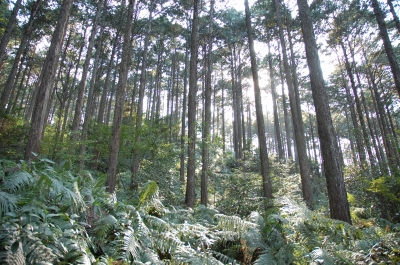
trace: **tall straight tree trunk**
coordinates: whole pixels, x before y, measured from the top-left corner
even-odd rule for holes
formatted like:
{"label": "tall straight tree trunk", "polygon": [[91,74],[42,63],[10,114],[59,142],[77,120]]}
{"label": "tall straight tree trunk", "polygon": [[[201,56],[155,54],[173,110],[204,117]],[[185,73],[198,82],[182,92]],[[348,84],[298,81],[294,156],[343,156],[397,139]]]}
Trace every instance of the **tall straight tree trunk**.
{"label": "tall straight tree trunk", "polygon": [[281,6],[282,4],[280,0],[275,0],[276,8],[276,15],[279,28],[280,44],[281,42],[283,60],[289,94],[289,98],[290,102],[292,117],[294,128],[294,133],[295,137],[299,163],[303,197],[308,207],[313,208],[313,198],[311,180],[307,154],[306,143],[304,132],[304,126],[301,112],[300,103],[296,99],[295,91],[293,85],[293,80],[292,75],[290,71],[286,49],[284,34],[282,26],[281,11]]}
{"label": "tall straight tree trunk", "polygon": [[398,17],[393,5],[393,1],[391,0],[387,0],[388,6],[389,4],[390,11],[393,17],[394,22],[399,34],[400,34],[400,22],[399,17]]}
{"label": "tall straight tree trunk", "polygon": [[71,140],[76,141],[78,138],[78,132],[79,126],[81,122],[82,111],[84,103],[84,96],[89,68],[90,62],[92,58],[92,53],[97,33],[98,22],[101,11],[102,1],[98,1],[95,17],[93,21],[91,35],[89,39],[85,61],[83,66],[81,79],[78,88],[78,92],[77,99],[75,107],[75,112],[72,124],[71,132]]}
{"label": "tall straight tree trunk", "polygon": [[279,159],[283,161],[285,158],[280,129],[279,119],[277,107],[277,102],[276,104],[277,99],[275,83],[274,78],[274,74],[272,62],[272,56],[270,50],[270,46],[269,33],[267,33],[268,35],[268,43],[267,41],[268,49],[268,61],[271,86],[271,92],[273,104],[274,122],[275,134],[277,142],[278,150],[278,155]]}
{"label": "tall straight tree trunk", "polygon": [[111,78],[112,70],[115,66],[114,62],[114,58],[116,54],[117,48],[119,48],[119,44],[120,34],[119,36],[120,31],[118,30],[114,39],[113,46],[111,54],[109,63],[108,64],[106,76],[102,94],[99,107],[97,122],[99,123],[103,123],[104,121],[104,117],[106,105],[107,96],[109,91]]}
{"label": "tall straight tree trunk", "polygon": [[312,91],[317,119],[318,131],[320,139],[321,149],[328,193],[330,209],[330,214],[331,218],[340,220],[351,223],[350,212],[342,168],[342,164],[340,152],[331,117],[329,108],[329,104],[319,58],[318,51],[311,18],[310,11],[307,0],[297,0],[306,52]]}
{"label": "tall straight tree trunk", "polygon": [[258,73],[258,69],[256,60],[256,56],[254,48],[253,35],[251,24],[250,12],[249,7],[248,0],[245,0],[244,3],[245,7],[246,23],[247,33],[250,51],[251,67],[253,78],[254,89],[256,110],[256,115],[258,130],[259,149],[260,153],[260,159],[262,175],[262,182],[263,196],[267,198],[272,198],[272,187],[271,183],[268,156],[266,141],[264,119],[262,111],[261,93],[260,91]]}
{"label": "tall straight tree trunk", "polygon": [[49,101],[50,91],[53,86],[55,78],[56,70],[61,52],[64,37],[67,27],[73,0],[63,0],[59,17],[54,31],[49,49],[43,67],[40,78],[40,83],[37,92],[28,141],[25,151],[24,159],[27,161],[34,159],[35,157],[34,153],[40,154],[40,145],[45,127],[45,125],[47,118],[46,114]]}
{"label": "tall straight tree trunk", "polygon": [[21,6],[22,0],[17,0],[15,4],[7,25],[4,33],[0,42],[0,71],[3,65],[6,53],[6,48],[9,42],[11,35],[12,31],[17,20],[17,16],[20,8]]}
{"label": "tall straight tree trunk", "polygon": [[82,130],[80,139],[81,141],[80,149],[79,153],[80,157],[79,162],[79,169],[83,170],[85,162],[86,145],[85,141],[87,140],[87,136],[89,128],[89,124],[92,115],[94,102],[94,93],[96,83],[97,73],[99,69],[100,59],[100,54],[102,51],[102,44],[103,40],[105,16],[107,13],[107,0],[105,0],[103,7],[103,0],[98,0],[98,7],[103,15],[101,25],[100,33],[98,38],[93,68],[90,81],[86,108]]}
{"label": "tall straight tree trunk", "polygon": [[190,42],[191,42],[190,70],[189,79],[188,106],[188,151],[187,174],[187,180],[185,198],[185,203],[187,207],[193,208],[195,203],[195,174],[196,164],[195,166],[196,158],[195,153],[196,131],[196,105],[197,83],[197,70],[198,48],[198,10],[199,0],[193,0],[193,14],[191,36]]}
{"label": "tall straight tree trunk", "polygon": [[141,68],[141,72],[139,90],[139,95],[136,115],[135,134],[135,141],[133,145],[133,158],[131,170],[132,175],[131,178],[130,189],[137,189],[139,184],[137,180],[139,172],[140,160],[140,152],[139,148],[141,129],[142,131],[143,111],[144,98],[146,83],[147,59],[148,52],[150,39],[152,19],[153,17],[153,11],[155,7],[154,0],[151,0],[150,4],[150,8],[146,35],[144,41],[144,48]]}
{"label": "tall straight tree trunk", "polygon": [[207,60],[207,64],[206,68],[207,70],[206,74],[205,91],[204,117],[202,137],[202,163],[201,186],[201,204],[207,207],[208,201],[208,185],[209,163],[209,147],[211,139],[210,138],[211,111],[211,109],[212,83],[211,85],[212,77],[212,64],[213,59],[212,55],[213,31],[214,7],[215,0],[211,0],[210,7],[208,38]]}
{"label": "tall straight tree trunk", "polygon": [[293,158],[292,150],[291,135],[291,125],[289,117],[285,92],[284,85],[284,81],[282,69],[281,64],[281,60],[279,60],[279,69],[281,82],[282,98],[282,105],[284,113],[285,129],[286,137],[287,155],[289,159]]}
{"label": "tall straight tree trunk", "polygon": [[187,99],[187,88],[189,60],[189,51],[190,47],[189,36],[187,36],[186,40],[185,57],[185,61],[183,81],[184,81],[183,86],[184,89],[183,94],[182,112],[181,121],[181,129],[180,150],[180,180],[183,184],[185,180],[185,143],[186,121]]}
{"label": "tall straight tree trunk", "polygon": [[106,191],[112,194],[115,190],[116,184],[116,177],[118,161],[118,156],[120,140],[120,134],[121,130],[122,120],[125,98],[125,93],[127,84],[129,68],[131,64],[131,34],[133,15],[134,4],[134,0],[129,0],[128,10],[126,23],[125,28],[123,44],[122,57],[119,69],[119,80],[117,89],[115,106],[111,140],[110,147],[109,166],[108,171],[108,175],[106,185]]}
{"label": "tall straight tree trunk", "polygon": [[9,74],[0,99],[1,109],[5,109],[10,95],[10,93],[13,87],[15,78],[17,73],[18,66],[20,62],[22,55],[27,47],[31,35],[33,30],[33,25],[35,17],[41,6],[42,0],[37,0],[32,7],[30,15],[28,22],[25,26],[24,34],[23,35],[18,49],[11,69]]}
{"label": "tall straight tree trunk", "polygon": [[391,69],[394,80],[395,86],[400,96],[400,68],[395,56],[391,42],[387,31],[386,24],[384,18],[384,16],[380,7],[379,4],[378,0],[371,0],[372,6],[374,10],[375,17],[377,21],[379,29],[379,32],[383,42],[385,50]]}

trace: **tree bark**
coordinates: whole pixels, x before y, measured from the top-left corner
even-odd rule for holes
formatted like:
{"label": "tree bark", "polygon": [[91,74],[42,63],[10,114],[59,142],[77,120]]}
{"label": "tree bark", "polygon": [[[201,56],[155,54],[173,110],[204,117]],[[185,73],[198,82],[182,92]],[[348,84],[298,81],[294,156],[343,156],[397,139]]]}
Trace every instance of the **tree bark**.
{"label": "tree bark", "polygon": [[325,85],[319,58],[318,51],[308,4],[306,0],[297,0],[302,28],[302,32],[305,44],[306,54],[308,65],[312,91],[317,119],[318,132],[320,137],[321,149],[328,193],[330,208],[330,214],[331,218],[340,220],[351,223],[349,204],[347,200],[347,194],[343,175],[341,158],[337,140],[334,130],[332,119],[330,114],[328,97],[325,89]]}
{"label": "tree bark", "polygon": [[7,25],[4,33],[0,43],[0,71],[2,67],[5,59],[6,53],[6,48],[10,39],[13,28],[17,20],[17,15],[21,6],[22,0],[17,0],[15,4]]}
{"label": "tree bark", "polygon": [[292,75],[290,71],[286,49],[285,39],[283,32],[281,14],[281,0],[275,0],[276,8],[277,22],[279,26],[279,30],[280,42],[281,43],[283,60],[286,77],[287,84],[289,92],[289,99],[291,108],[292,118],[293,124],[299,163],[303,197],[308,207],[313,208],[313,198],[311,181],[310,172],[308,161],[306,145],[306,141],[304,135],[304,126],[301,113],[300,102],[297,102],[295,92],[293,85],[293,80]]}
{"label": "tree bark", "polygon": [[73,1],[74,0],[63,0],[57,24],[53,33],[52,39],[40,77],[40,82],[37,93],[29,135],[28,142],[26,146],[24,158],[27,161],[35,159],[35,155],[33,153],[39,154],[40,150],[40,145],[45,127],[45,125],[47,118],[47,108],[49,101],[50,91],[53,85],[55,78],[55,74],[62,47],[63,41],[67,26]]}
{"label": "tree bark", "polygon": [[391,42],[389,37],[384,19],[384,16],[378,2],[378,0],[371,0],[372,6],[374,10],[375,17],[377,21],[379,29],[379,32],[383,42],[385,50],[390,66],[398,94],[400,95],[400,68],[396,59]]}
{"label": "tree bark", "polygon": [[153,11],[155,7],[154,0],[150,1],[150,7],[146,35],[144,41],[144,48],[141,68],[141,72],[139,90],[139,95],[136,115],[135,134],[135,141],[133,145],[133,158],[131,170],[132,176],[130,185],[130,189],[138,189],[138,184],[137,180],[139,172],[140,160],[140,152],[139,148],[140,136],[142,128],[143,114],[144,95],[146,84],[147,57],[149,47],[151,28],[152,21],[153,15]]}
{"label": "tree bark", "polygon": [[187,174],[187,180],[185,198],[185,203],[187,207],[194,208],[195,198],[195,174],[196,164],[195,166],[196,158],[195,153],[196,131],[196,105],[197,83],[197,70],[198,48],[198,17],[199,1],[195,0],[193,2],[193,14],[191,36],[191,47],[190,68],[189,81],[188,104],[188,151]]}
{"label": "tree bark", "polygon": [[284,148],[283,150],[282,140],[281,136],[279,119],[276,100],[277,101],[276,89],[275,85],[273,68],[272,61],[272,56],[270,52],[270,46],[269,33],[267,33],[268,35],[268,43],[267,41],[268,49],[268,59],[269,71],[271,86],[271,92],[273,104],[274,122],[275,134],[277,142],[278,150],[278,155],[279,159],[283,161],[285,159]]}
{"label": "tree bark", "polygon": [[89,69],[89,65],[92,58],[92,53],[97,33],[98,22],[101,11],[101,0],[97,5],[95,17],[93,21],[91,35],[89,39],[86,56],[82,71],[82,76],[80,82],[78,86],[78,92],[77,99],[75,107],[75,112],[72,124],[71,132],[71,140],[76,141],[78,138],[78,132],[79,126],[81,122],[82,111],[84,103],[84,94],[86,87],[86,83]]}
{"label": "tree bark", "polygon": [[202,164],[201,187],[201,204],[207,207],[208,201],[208,185],[209,163],[209,147],[211,139],[210,138],[211,111],[211,104],[212,86],[211,82],[212,76],[212,63],[213,59],[212,54],[213,32],[213,28],[214,6],[215,0],[211,0],[210,7],[208,38],[207,63],[206,69],[207,69],[206,75],[205,90],[204,92],[205,96],[204,113],[204,117],[202,137]]}
{"label": "tree bark", "polygon": [[256,60],[256,56],[254,48],[253,35],[251,24],[250,12],[249,7],[248,0],[245,0],[244,3],[245,7],[246,23],[247,33],[250,51],[251,67],[253,78],[254,91],[255,97],[256,115],[258,131],[258,135],[260,156],[261,162],[262,180],[263,196],[267,198],[272,198],[272,187],[271,183],[268,156],[266,141],[264,119],[262,111],[261,93],[260,91],[258,73],[258,69]]}
{"label": "tree bark", "polygon": [[122,57],[119,70],[119,80],[117,89],[115,106],[113,123],[112,128],[112,132],[110,149],[109,164],[108,175],[106,185],[106,191],[110,193],[114,193],[116,186],[116,177],[118,161],[118,156],[120,140],[120,136],[125,97],[125,93],[127,84],[129,68],[131,64],[131,34],[133,15],[134,4],[135,0],[129,0],[129,3],[124,35],[124,40],[123,44]]}

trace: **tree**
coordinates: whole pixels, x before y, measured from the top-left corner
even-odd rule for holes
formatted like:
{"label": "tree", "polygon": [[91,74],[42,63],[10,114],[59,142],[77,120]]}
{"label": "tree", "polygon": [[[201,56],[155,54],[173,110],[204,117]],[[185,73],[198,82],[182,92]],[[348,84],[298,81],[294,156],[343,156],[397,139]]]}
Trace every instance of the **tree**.
{"label": "tree", "polygon": [[311,18],[309,6],[306,0],[297,0],[300,19],[301,19],[302,31],[305,47],[312,92],[315,108],[322,155],[329,201],[331,218],[340,220],[351,223],[349,204],[347,200],[347,196],[342,169],[342,162],[339,147],[337,141],[329,108],[329,104],[319,58],[318,51]]}
{"label": "tree", "polygon": [[262,180],[263,196],[267,198],[272,198],[272,189],[270,177],[269,163],[268,158],[268,154],[266,144],[265,130],[264,119],[262,111],[261,94],[259,85],[258,70],[256,59],[256,56],[254,48],[253,34],[251,24],[250,12],[249,7],[248,0],[245,0],[244,3],[245,7],[246,23],[251,63],[251,67],[253,78],[254,91],[256,110],[256,115],[258,131],[258,136],[260,156],[261,169],[262,175]]}
{"label": "tree", "polygon": [[22,0],[17,0],[15,4],[7,25],[6,29],[4,33],[0,42],[0,69],[2,68],[6,53],[6,48],[11,36],[12,32],[12,31],[17,20],[17,16],[20,8],[21,6]]}
{"label": "tree", "polygon": [[280,42],[282,47],[282,53],[285,72],[287,84],[289,92],[289,98],[295,135],[298,158],[300,169],[300,174],[301,178],[302,186],[303,197],[307,205],[312,208],[313,203],[313,199],[311,183],[310,171],[309,167],[306,147],[306,143],[304,133],[304,126],[301,113],[300,103],[297,99],[293,85],[293,80],[292,75],[290,71],[286,49],[285,39],[283,32],[281,14],[281,0],[275,0],[277,21],[279,29]]}
{"label": "tree", "polygon": [[50,91],[53,86],[55,78],[55,74],[61,52],[64,36],[66,31],[71,8],[74,0],[64,0],[62,3],[59,16],[58,21],[53,33],[51,43],[41,72],[39,88],[37,88],[37,92],[29,136],[25,151],[24,159],[28,161],[35,158],[34,152],[38,154],[40,150],[40,146],[47,119],[47,110],[49,102]]}
{"label": "tree", "polygon": [[387,31],[386,24],[384,20],[384,16],[380,7],[379,4],[378,0],[371,0],[371,3],[374,10],[375,17],[377,21],[379,29],[379,32],[383,42],[385,50],[391,69],[395,84],[395,86],[399,95],[400,95],[400,68],[396,59],[390,39]]}
{"label": "tree", "polygon": [[[33,27],[36,16],[41,7],[42,0],[36,0],[34,4],[32,5],[31,10],[30,16],[28,22],[25,26],[24,33],[21,40],[20,45],[16,54],[11,70],[9,74],[3,91],[1,95],[0,104],[0,108],[5,110],[9,97],[13,87],[18,68],[23,52],[27,49],[27,45],[30,37],[34,28]],[[10,103],[7,108],[10,109]]]}
{"label": "tree", "polygon": [[204,90],[205,97],[204,112],[203,130],[202,139],[202,164],[201,187],[201,204],[207,206],[208,200],[208,191],[209,157],[210,131],[211,117],[211,105],[212,83],[211,85],[212,65],[213,59],[212,54],[213,32],[214,6],[215,0],[211,0],[210,7],[208,37],[208,46],[206,64],[207,62],[206,71],[206,80]]}
{"label": "tree", "polygon": [[187,174],[187,179],[185,199],[185,203],[187,207],[194,207],[195,199],[195,169],[196,158],[195,153],[196,131],[196,105],[197,83],[197,69],[198,47],[198,17],[199,1],[195,0],[193,2],[193,15],[192,22],[191,37],[190,41],[191,43],[189,79],[188,104],[188,151]]}
{"label": "tree", "polygon": [[112,128],[112,134],[110,144],[110,149],[109,164],[108,175],[106,185],[106,189],[109,193],[113,193],[115,191],[116,183],[116,176],[118,161],[118,156],[120,140],[120,135],[122,122],[122,118],[125,99],[125,93],[127,84],[129,68],[131,64],[131,34],[133,14],[134,4],[134,0],[129,0],[128,10],[127,14],[127,18],[125,28],[123,44],[122,57],[119,69],[119,80],[117,90],[115,106],[113,123]]}

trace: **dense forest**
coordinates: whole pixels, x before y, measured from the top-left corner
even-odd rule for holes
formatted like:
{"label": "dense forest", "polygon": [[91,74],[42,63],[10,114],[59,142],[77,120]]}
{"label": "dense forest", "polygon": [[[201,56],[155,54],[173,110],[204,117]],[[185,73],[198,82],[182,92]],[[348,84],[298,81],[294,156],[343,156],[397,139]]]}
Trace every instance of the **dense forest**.
{"label": "dense forest", "polygon": [[31,264],[400,264],[400,19],[400,2],[395,0],[252,0],[148,0],[0,0],[0,264]]}

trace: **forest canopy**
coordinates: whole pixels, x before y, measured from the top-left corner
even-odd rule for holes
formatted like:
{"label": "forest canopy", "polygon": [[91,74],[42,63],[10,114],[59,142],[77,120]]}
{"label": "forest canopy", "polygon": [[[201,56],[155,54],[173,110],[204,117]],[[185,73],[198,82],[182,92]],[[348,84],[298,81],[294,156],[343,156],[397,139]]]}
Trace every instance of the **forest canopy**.
{"label": "forest canopy", "polygon": [[259,0],[238,2],[231,0],[185,1],[143,0],[8,0],[0,3],[0,264],[372,264],[400,264],[400,110],[400,3],[392,0]]}

